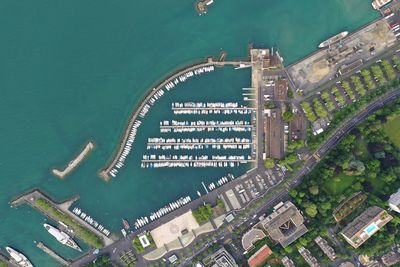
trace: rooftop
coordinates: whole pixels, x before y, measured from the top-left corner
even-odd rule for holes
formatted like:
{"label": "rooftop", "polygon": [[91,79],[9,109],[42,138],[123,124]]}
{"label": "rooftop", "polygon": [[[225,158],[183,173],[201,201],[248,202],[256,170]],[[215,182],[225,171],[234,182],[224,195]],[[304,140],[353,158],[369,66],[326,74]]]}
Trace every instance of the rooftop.
{"label": "rooftop", "polygon": [[392,266],[398,263],[400,263],[400,253],[399,253],[392,251],[388,253],[384,255],[383,255],[381,259],[383,263],[387,266]]}
{"label": "rooftop", "polygon": [[288,246],[308,231],[304,224],[304,219],[300,212],[294,204],[289,201],[279,206],[277,206],[273,213],[272,213],[261,222],[262,225],[268,233],[273,240],[277,241],[284,247]]}
{"label": "rooftop", "polygon": [[320,266],[316,258],[313,256],[312,255],[310,251],[304,247],[300,247],[298,250],[299,252],[307,263],[312,267],[318,267]]}
{"label": "rooftop", "polygon": [[391,220],[393,217],[389,215],[386,211],[381,208],[376,206],[371,206],[349,224],[345,227],[341,233],[348,243],[355,248],[357,248]]}
{"label": "rooftop", "polygon": [[389,199],[389,204],[392,209],[398,212],[400,212],[400,188],[396,193],[392,194]]}
{"label": "rooftop", "polygon": [[333,248],[329,245],[327,241],[319,236],[316,239],[315,237],[315,241],[317,244],[327,256],[331,261],[334,261],[336,258],[336,254]]}
{"label": "rooftop", "polygon": [[293,262],[289,257],[285,256],[286,257],[282,258],[282,264],[286,267],[295,267],[294,263]]}
{"label": "rooftop", "polygon": [[253,244],[257,241],[262,239],[266,236],[262,230],[256,228],[252,228],[252,229],[245,233],[242,238],[242,245],[243,249],[247,251],[253,248]]}
{"label": "rooftop", "polygon": [[[212,264],[207,264],[207,266],[216,267],[236,267],[238,266],[235,261],[233,257],[224,249],[226,248],[221,247],[221,248],[212,254],[207,257],[207,259],[210,259],[211,263]],[[205,262],[206,260],[202,261]]]}
{"label": "rooftop", "polygon": [[261,266],[262,263],[272,254],[272,250],[266,245],[262,246],[257,252],[248,259],[248,265],[251,267]]}

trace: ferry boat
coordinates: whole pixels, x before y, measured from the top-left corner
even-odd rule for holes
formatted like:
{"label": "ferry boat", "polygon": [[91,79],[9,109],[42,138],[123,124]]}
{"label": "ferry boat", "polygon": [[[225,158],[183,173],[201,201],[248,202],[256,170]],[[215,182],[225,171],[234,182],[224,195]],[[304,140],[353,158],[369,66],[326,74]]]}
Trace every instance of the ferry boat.
{"label": "ferry boat", "polygon": [[392,1],[393,0],[374,0],[372,3],[373,8],[377,10],[378,10],[385,5]]}
{"label": "ferry boat", "polygon": [[11,258],[13,263],[14,263],[18,266],[23,267],[33,267],[32,263],[30,262],[26,256],[21,253],[10,247],[6,247],[6,250],[9,254]]}
{"label": "ferry boat", "polygon": [[122,222],[125,229],[128,230],[130,227],[129,223],[127,219],[122,219]]}
{"label": "ferry boat", "polygon": [[341,40],[347,36],[349,32],[345,31],[334,36],[319,44],[319,48],[324,48],[329,46]]}
{"label": "ferry boat", "polygon": [[69,235],[62,231],[48,224],[43,224],[44,228],[54,237],[62,244],[74,249],[78,251],[82,251],[80,247],[77,244]]}

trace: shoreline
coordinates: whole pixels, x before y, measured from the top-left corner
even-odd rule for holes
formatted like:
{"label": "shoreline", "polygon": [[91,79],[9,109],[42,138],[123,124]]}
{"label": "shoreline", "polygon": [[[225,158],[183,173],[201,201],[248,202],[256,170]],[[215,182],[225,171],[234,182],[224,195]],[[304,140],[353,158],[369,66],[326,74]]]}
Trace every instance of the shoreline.
{"label": "shoreline", "polygon": [[250,64],[249,57],[245,60],[222,61],[218,61],[211,57],[207,57],[205,60],[185,66],[173,72],[157,83],[155,87],[151,87],[144,95],[144,96],[140,102],[133,110],[133,111],[129,117],[128,123],[121,138],[119,142],[118,147],[113,153],[113,155],[106,165],[99,171],[99,175],[101,179],[107,182],[111,179],[110,173],[117,163],[124,150],[124,148],[129,138],[130,133],[132,128],[137,121],[142,122],[138,117],[140,112],[154,95],[167,84],[183,74],[198,68],[213,66],[218,67],[223,67],[227,65],[237,66],[241,64]]}
{"label": "shoreline", "polygon": [[59,169],[55,168],[52,169],[52,174],[56,176],[61,179],[62,179],[69,175],[75,168],[79,166],[79,165],[90,153],[95,147],[95,146],[94,142],[90,141],[89,141],[83,149],[74,159],[69,162],[65,169],[60,171]]}

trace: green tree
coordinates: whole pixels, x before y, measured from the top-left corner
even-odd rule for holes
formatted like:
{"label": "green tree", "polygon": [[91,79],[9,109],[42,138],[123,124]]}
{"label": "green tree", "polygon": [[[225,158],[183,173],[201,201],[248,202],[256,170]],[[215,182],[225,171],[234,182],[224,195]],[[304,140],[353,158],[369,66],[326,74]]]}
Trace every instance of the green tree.
{"label": "green tree", "polygon": [[298,193],[295,189],[290,189],[289,191],[289,195],[293,198],[297,198],[295,197],[299,194]]}
{"label": "green tree", "polygon": [[197,222],[200,224],[207,222],[211,217],[213,213],[212,209],[211,204],[206,204],[202,206],[201,206],[196,209],[192,211],[192,213]]}
{"label": "green tree", "polygon": [[289,253],[289,254],[293,252],[293,248],[290,246],[288,246],[284,248],[285,252]]}
{"label": "green tree", "polygon": [[283,120],[286,122],[290,122],[294,119],[294,115],[292,111],[290,110],[288,110],[284,112],[283,115]]}
{"label": "green tree", "polygon": [[314,203],[310,203],[306,205],[306,209],[305,210],[306,214],[312,218],[314,218],[318,213],[317,207]]}
{"label": "green tree", "polygon": [[319,189],[318,185],[314,185],[314,186],[309,187],[309,192],[313,195],[318,195],[319,193]]}
{"label": "green tree", "polygon": [[331,203],[329,202],[324,202],[320,204],[321,209],[326,210],[330,210],[331,208]]}
{"label": "green tree", "polygon": [[275,165],[275,160],[271,158],[267,158],[264,163],[265,167],[268,169],[272,169]]}

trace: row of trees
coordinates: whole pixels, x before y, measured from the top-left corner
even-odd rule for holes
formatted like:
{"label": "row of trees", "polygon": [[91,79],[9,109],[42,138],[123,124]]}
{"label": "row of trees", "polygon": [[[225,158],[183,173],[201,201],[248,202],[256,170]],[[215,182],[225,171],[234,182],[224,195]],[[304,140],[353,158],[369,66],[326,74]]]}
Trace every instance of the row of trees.
{"label": "row of trees", "polygon": [[313,106],[316,114],[320,117],[322,118],[326,118],[328,117],[328,113],[327,111],[321,102],[318,98],[314,98],[313,102]]}
{"label": "row of trees", "polygon": [[392,60],[394,64],[395,65],[396,65],[397,72],[398,71],[400,71],[400,59],[399,57],[395,55],[396,56],[393,56]]}
{"label": "row of trees", "polygon": [[382,61],[381,64],[384,70],[387,77],[390,81],[394,80],[396,77],[396,73],[389,61],[386,59]]}
{"label": "row of trees", "polygon": [[343,81],[341,84],[342,87],[348,96],[350,100],[354,100],[356,97],[351,87],[349,82],[347,81]]}
{"label": "row of trees", "polygon": [[322,133],[316,136],[309,135],[307,143],[309,147],[314,148],[318,147],[332,132],[339,125],[347,118],[351,117],[355,113],[360,110],[371,102],[375,99],[393,89],[398,87],[400,84],[400,79],[396,79],[388,84],[379,87],[375,90],[368,94],[363,97],[359,98],[356,102],[341,109],[334,113],[333,118],[330,123],[329,127]]}
{"label": "row of trees", "polygon": [[335,109],[335,105],[331,97],[328,92],[324,91],[321,94],[321,98],[323,99],[326,104],[326,106],[329,112],[331,112]]}
{"label": "row of trees", "polygon": [[366,90],[363,83],[361,81],[360,77],[355,75],[351,76],[351,81],[354,86],[355,90],[357,91],[359,95],[364,96],[366,94]]}
{"label": "row of trees", "polygon": [[379,65],[375,65],[371,67],[372,74],[378,79],[378,82],[380,86],[384,85],[386,83],[386,79],[385,78],[382,70],[380,66]]}
{"label": "row of trees", "polygon": [[363,69],[361,72],[361,76],[362,76],[364,81],[366,85],[368,90],[371,90],[376,88],[376,86],[373,80],[372,81],[371,72],[367,69]]}
{"label": "row of trees", "polygon": [[340,93],[338,88],[335,86],[333,87],[332,88],[332,93],[342,107],[343,106],[346,104],[346,101],[342,94]]}
{"label": "row of trees", "polygon": [[309,121],[313,122],[317,120],[317,116],[316,115],[311,107],[310,103],[309,103],[305,101],[301,103],[301,107],[302,107],[306,116]]}

